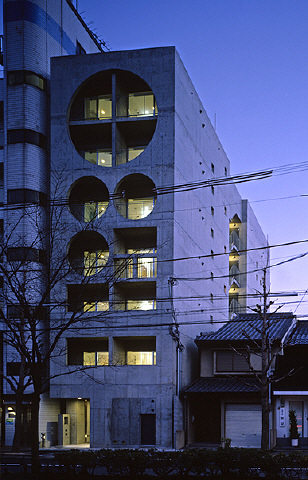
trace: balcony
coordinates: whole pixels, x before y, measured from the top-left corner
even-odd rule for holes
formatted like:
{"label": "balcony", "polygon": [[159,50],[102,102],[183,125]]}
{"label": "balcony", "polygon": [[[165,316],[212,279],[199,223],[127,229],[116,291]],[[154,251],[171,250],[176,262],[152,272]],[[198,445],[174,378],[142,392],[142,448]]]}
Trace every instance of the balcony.
{"label": "balcony", "polygon": [[129,255],[114,259],[115,274],[120,278],[128,279],[131,278],[152,278],[157,276],[157,260],[155,257],[151,257],[145,256],[151,252],[150,251],[140,249],[139,251],[133,250],[134,252],[128,251]]}
{"label": "balcony", "polygon": [[146,365],[156,365],[156,337],[114,337],[113,342],[113,352],[114,356],[113,361],[113,365],[133,365],[137,366]]}
{"label": "balcony", "polygon": [[109,364],[108,339],[103,337],[101,338],[67,338],[67,361],[68,365],[98,366],[104,366]]}
{"label": "balcony", "polygon": [[109,310],[109,296],[108,285],[105,283],[99,283],[97,284],[89,284],[85,285],[75,284],[71,284],[67,285],[67,295],[68,301],[67,310],[70,312],[82,313],[83,312],[91,314],[96,313],[101,314]]}
{"label": "balcony", "polygon": [[114,290],[113,309],[119,311],[147,311],[156,309],[156,282],[150,280],[145,282],[120,282],[116,283]]}

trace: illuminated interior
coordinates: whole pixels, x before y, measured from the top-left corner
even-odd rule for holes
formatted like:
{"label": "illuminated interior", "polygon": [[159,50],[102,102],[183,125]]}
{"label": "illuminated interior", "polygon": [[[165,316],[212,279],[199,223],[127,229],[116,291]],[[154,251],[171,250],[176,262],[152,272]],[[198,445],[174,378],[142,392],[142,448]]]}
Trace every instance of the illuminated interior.
{"label": "illuminated interior", "polygon": [[76,272],[85,276],[90,276],[99,273],[103,269],[107,262],[109,257],[109,248],[107,243],[103,236],[97,232],[90,230],[92,231],[83,231],[78,233],[71,242],[69,249],[68,255],[71,266]]}
{"label": "illuminated interior", "polygon": [[69,128],[71,139],[78,153],[88,162],[102,167],[110,167],[114,165],[121,165],[133,160],[141,155],[153,137],[156,127],[158,112],[155,96],[145,81],[131,72],[122,70],[109,70],[99,72],[86,80],[77,91],[71,104],[69,115]]}
{"label": "illuminated interior", "polygon": [[100,179],[90,176],[88,177],[83,177],[74,183],[69,196],[69,207],[72,214],[80,221],[88,223],[100,217],[105,213],[109,203],[109,193],[105,184]]}
{"label": "illuminated interior", "polygon": [[149,177],[141,174],[133,174],[126,177],[118,184],[114,201],[116,207],[119,213],[124,217],[133,220],[139,220],[148,216],[154,209],[156,202],[156,196],[155,185]]}
{"label": "illuminated interior", "polygon": [[108,250],[102,251],[104,250],[96,250],[94,251],[84,251],[84,275],[86,276],[90,276],[100,272],[107,262],[108,260],[109,255],[109,251]]}

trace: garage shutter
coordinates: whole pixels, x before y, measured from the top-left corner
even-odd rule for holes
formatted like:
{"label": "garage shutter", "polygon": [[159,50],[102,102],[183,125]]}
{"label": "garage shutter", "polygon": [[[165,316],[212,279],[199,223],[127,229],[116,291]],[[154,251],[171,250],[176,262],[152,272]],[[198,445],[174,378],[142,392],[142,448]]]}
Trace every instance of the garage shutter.
{"label": "garage shutter", "polygon": [[261,409],[261,405],[251,404],[226,404],[225,417],[225,437],[231,439],[231,447],[237,447],[260,448],[261,444],[262,413]]}

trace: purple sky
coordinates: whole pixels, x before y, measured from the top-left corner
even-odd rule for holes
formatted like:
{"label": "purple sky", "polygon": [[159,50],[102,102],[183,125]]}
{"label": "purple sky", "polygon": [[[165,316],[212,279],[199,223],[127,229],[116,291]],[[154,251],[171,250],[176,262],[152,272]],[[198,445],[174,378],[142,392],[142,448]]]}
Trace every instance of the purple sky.
{"label": "purple sky", "polygon": [[[213,124],[216,116],[217,133],[231,162],[232,174],[274,168],[289,164],[308,162],[308,137],[307,132],[308,96],[308,0],[189,0],[78,0],[78,9],[86,21],[105,41],[111,50],[120,50],[160,46],[175,45],[194,84]],[[308,239],[306,215],[308,197],[300,197],[308,193],[307,173],[289,166],[287,175],[276,175],[268,180],[248,183],[240,187],[241,194],[249,199],[263,229],[268,236],[270,244],[281,243]],[[308,256],[271,269],[271,291],[305,291],[308,287]],[[275,264],[308,250],[308,242],[292,247],[275,248],[271,250],[271,263]],[[308,313],[308,294],[296,312],[303,314]],[[301,294],[294,304],[284,306],[284,310],[295,309]]]}

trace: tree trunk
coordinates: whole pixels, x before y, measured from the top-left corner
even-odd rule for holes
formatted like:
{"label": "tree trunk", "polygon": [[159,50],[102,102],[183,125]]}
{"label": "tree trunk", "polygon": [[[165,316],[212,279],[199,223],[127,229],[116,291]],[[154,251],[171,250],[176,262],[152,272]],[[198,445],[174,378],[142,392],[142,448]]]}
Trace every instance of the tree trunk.
{"label": "tree trunk", "polygon": [[15,452],[20,452],[21,450],[22,427],[22,408],[23,392],[21,393],[17,390],[15,394],[15,427],[14,438],[12,447],[12,451]]}
{"label": "tree trunk", "polygon": [[263,379],[262,380],[261,394],[262,412],[262,426],[261,445],[261,449],[266,451],[269,450],[269,413],[270,409],[269,402],[269,385],[267,379],[267,378]]}
{"label": "tree trunk", "polygon": [[[16,412],[15,421],[15,427],[14,438],[13,442],[12,451],[16,452],[20,452],[21,448],[22,432],[22,404],[25,387],[24,388],[25,376],[25,360],[23,356],[21,359],[19,373],[19,378],[17,388],[15,392],[15,414]],[[22,338],[24,342],[23,330],[22,333]]]}
{"label": "tree trunk", "polygon": [[38,474],[40,470],[39,451],[39,431],[38,433],[39,425],[39,411],[40,397],[40,393],[34,392],[32,396],[31,413],[31,470],[34,475]]}

